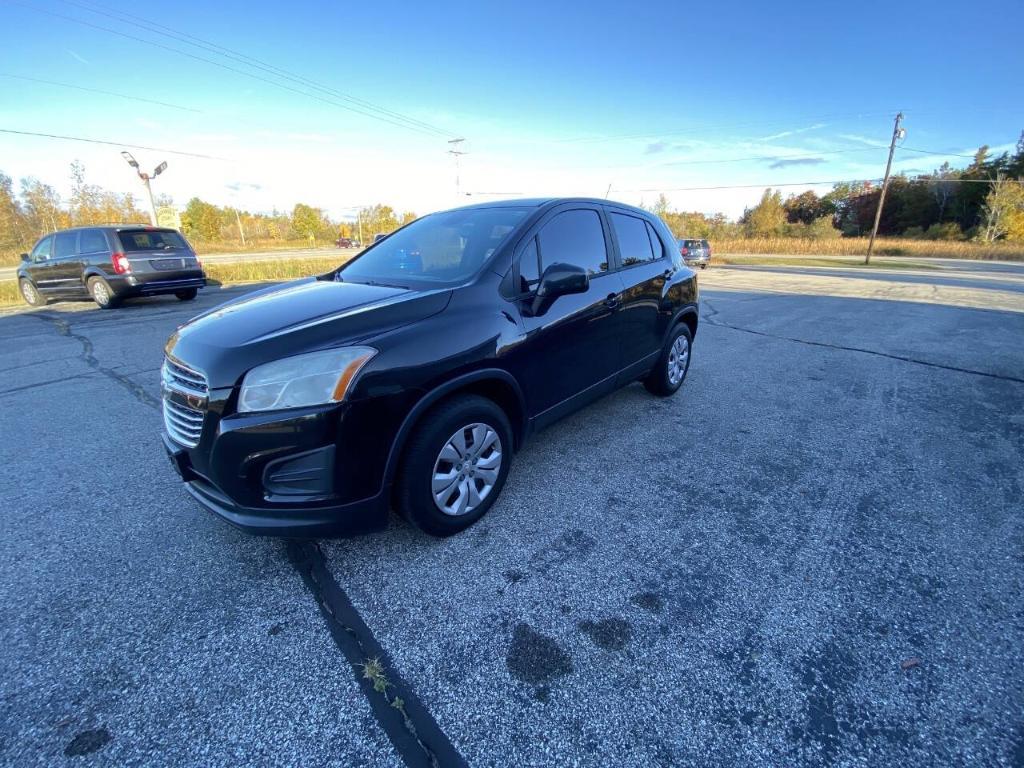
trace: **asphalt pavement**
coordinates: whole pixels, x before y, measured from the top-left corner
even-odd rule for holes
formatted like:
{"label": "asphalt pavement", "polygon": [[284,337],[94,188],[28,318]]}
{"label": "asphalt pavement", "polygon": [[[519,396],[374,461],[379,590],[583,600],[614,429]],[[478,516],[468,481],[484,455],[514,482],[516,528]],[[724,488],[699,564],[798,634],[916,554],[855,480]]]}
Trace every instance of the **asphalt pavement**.
{"label": "asphalt pavement", "polygon": [[[0,316],[0,493],[5,502],[0,531],[0,765],[402,765],[422,758],[396,735],[353,653],[379,656],[385,674],[451,746],[441,761],[483,766],[646,765],[1022,765],[1024,750],[1024,267],[996,270],[945,268],[932,280],[896,271],[725,269],[702,272],[702,318],[687,384],[667,401],[630,386],[539,434],[517,457],[502,498],[477,526],[449,540],[431,539],[396,520],[383,533],[314,547],[340,596],[324,593],[285,543],[244,536],[196,507],[181,488],[159,446],[158,369],[166,336],[190,315],[244,289],[206,290],[191,304],[160,298],[133,301],[115,312],[73,302]],[[345,647],[353,626],[374,644]],[[343,600],[351,614],[332,619],[331,600]]]}

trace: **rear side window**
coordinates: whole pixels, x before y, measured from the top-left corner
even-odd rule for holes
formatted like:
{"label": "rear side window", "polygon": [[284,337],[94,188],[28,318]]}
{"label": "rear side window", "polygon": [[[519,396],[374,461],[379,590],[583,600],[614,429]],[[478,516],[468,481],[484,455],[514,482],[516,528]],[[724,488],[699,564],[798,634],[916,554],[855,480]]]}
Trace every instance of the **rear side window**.
{"label": "rear side window", "polygon": [[32,261],[39,261],[50,258],[52,254],[53,238],[51,235],[42,240],[36,245],[31,253],[30,257]]}
{"label": "rear side window", "polygon": [[557,215],[543,227],[538,236],[539,247],[541,259],[541,270],[554,263],[564,263],[579,266],[592,275],[607,271],[608,267],[608,259],[602,224],[598,212],[588,209],[566,211]]}
{"label": "rear side window", "polygon": [[72,255],[76,253],[76,245],[78,234],[77,230],[70,232],[63,232],[56,234],[54,246],[54,258],[60,258]]}
{"label": "rear side window", "polygon": [[85,254],[108,252],[109,247],[105,237],[100,230],[93,229],[89,230],[83,230],[80,235],[79,252]]}
{"label": "rear side window", "polygon": [[623,267],[630,266],[651,261],[655,258],[648,233],[646,222],[639,218],[612,212],[610,216],[618,243]]}
{"label": "rear side window", "polygon": [[187,247],[182,237],[176,231],[148,230],[128,230],[117,233],[122,247],[124,252],[157,250],[172,250],[183,249]]}
{"label": "rear side window", "polygon": [[647,231],[650,241],[655,260],[661,259],[664,255],[664,247],[660,238],[657,234],[653,226],[648,222],[646,222]]}

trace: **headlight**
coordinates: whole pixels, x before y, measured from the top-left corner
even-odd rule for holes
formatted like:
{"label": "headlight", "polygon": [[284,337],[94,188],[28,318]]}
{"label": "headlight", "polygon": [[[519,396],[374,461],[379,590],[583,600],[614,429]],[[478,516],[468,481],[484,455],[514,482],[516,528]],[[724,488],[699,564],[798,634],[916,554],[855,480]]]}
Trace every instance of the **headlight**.
{"label": "headlight", "polygon": [[238,410],[242,412],[263,411],[342,401],[360,369],[378,352],[370,347],[343,347],[286,358],[255,367],[245,375],[239,398]]}

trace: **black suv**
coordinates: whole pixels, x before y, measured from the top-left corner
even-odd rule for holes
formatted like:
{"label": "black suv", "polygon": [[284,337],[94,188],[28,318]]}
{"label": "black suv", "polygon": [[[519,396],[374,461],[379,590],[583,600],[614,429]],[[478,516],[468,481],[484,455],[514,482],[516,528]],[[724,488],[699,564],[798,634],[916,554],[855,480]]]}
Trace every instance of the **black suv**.
{"label": "black suv", "polygon": [[391,505],[424,530],[440,536],[458,532],[480,518],[500,494],[514,452],[538,429],[623,385],[640,380],[656,395],[673,395],[686,377],[698,321],[696,274],[684,265],[670,232],[659,219],[642,210],[596,199],[514,201],[468,207],[429,215],[404,226],[333,272],[258,291],[205,313],[179,328],[168,341],[162,376],[166,449],[191,494],[210,510],[249,531],[289,535],[331,535],[383,528]]}
{"label": "black suv", "polygon": [[171,294],[184,301],[194,299],[198,289],[206,285],[205,275],[194,251],[177,230],[136,225],[112,226],[70,228],[40,238],[29,254],[21,254],[22,263],[17,272],[20,290],[25,301],[32,306],[42,306],[52,299],[91,298],[103,309],[115,307],[123,299],[131,296]]}

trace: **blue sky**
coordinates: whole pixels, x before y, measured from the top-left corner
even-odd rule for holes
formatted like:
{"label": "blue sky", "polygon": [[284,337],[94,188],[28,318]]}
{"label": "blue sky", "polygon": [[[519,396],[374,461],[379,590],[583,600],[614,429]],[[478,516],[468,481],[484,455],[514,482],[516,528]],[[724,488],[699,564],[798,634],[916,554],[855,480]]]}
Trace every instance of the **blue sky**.
{"label": "blue sky", "polygon": [[[961,165],[981,142],[1008,149],[1024,127],[1024,48],[1012,40],[1024,26],[1024,2],[973,3],[744,4],[732,3],[349,3],[129,2],[122,0],[0,0],[0,128],[94,138],[214,156],[206,159],[132,149],[145,166],[167,159],[170,169],[153,185],[183,205],[191,195],[257,210],[288,209],[299,200],[344,216],[348,207],[381,201],[419,212],[455,205],[455,169],[446,139],[465,136],[460,181],[465,203],[486,199],[490,193],[606,195],[632,203],[653,202],[661,189],[678,208],[736,215],[758,198],[763,188],[684,191],[688,188],[880,177],[895,111],[906,113],[906,147],[941,153],[898,152],[895,167],[910,172],[931,170],[946,159]],[[0,169],[17,179],[32,174],[67,192],[69,162],[81,159],[91,180],[118,191],[137,192],[137,183],[115,147],[0,134]],[[153,23],[251,57],[337,92],[318,91],[327,102],[262,82],[251,74],[306,92],[309,86],[157,33]],[[342,108],[340,93],[430,124],[436,131],[415,131]],[[7,76],[28,77],[152,99],[173,107],[135,101]]]}

